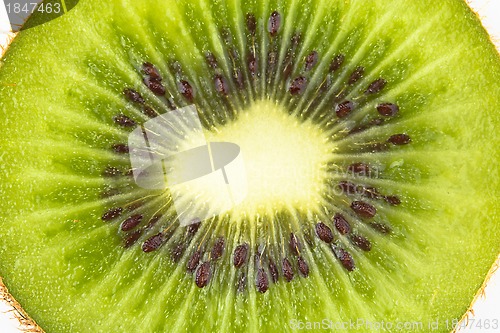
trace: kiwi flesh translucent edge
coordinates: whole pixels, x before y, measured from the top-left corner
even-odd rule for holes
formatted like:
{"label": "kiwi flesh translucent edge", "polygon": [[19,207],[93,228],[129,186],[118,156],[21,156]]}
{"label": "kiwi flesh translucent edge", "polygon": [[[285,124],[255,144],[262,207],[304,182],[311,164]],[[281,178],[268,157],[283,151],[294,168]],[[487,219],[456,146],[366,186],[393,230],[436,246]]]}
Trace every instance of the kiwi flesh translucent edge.
{"label": "kiwi flesh translucent edge", "polygon": [[[55,20],[20,33],[4,55],[0,71],[1,162],[0,185],[0,275],[14,297],[46,332],[109,332],[288,331],[306,325],[347,325],[346,331],[370,331],[382,325],[416,323],[405,331],[429,331],[428,324],[439,323],[439,331],[446,332],[466,311],[500,250],[498,144],[500,59],[488,36],[465,2],[457,1],[216,1],[81,1],[72,11]],[[134,127],[161,113],[195,103],[208,140],[235,142],[241,146],[250,178],[248,199],[221,216],[181,228],[167,191],[141,189],[132,181],[126,141]],[[211,196],[200,197],[188,192],[181,194],[196,207],[213,203]],[[277,175],[259,182],[259,175]]]}

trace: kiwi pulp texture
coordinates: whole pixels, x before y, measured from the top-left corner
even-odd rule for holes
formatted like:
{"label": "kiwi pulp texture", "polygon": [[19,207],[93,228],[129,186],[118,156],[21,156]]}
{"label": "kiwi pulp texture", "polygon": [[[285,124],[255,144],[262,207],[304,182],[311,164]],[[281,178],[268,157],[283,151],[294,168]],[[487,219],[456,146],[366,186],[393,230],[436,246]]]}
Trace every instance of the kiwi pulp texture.
{"label": "kiwi pulp texture", "polygon": [[[47,332],[288,331],[301,322],[315,322],[416,323],[409,331],[427,331],[427,323],[438,321],[443,332],[453,329],[445,326],[464,313],[500,249],[498,144],[500,59],[473,13],[460,1],[223,1],[81,1],[72,11],[54,21],[20,33],[4,57],[0,73],[1,133],[0,273],[13,295]],[[194,103],[209,141],[232,141],[241,147],[248,178],[248,196],[241,204],[218,216],[181,228],[168,188],[154,191],[137,187],[131,174],[127,137],[134,128],[161,114]],[[199,197],[195,191],[182,193],[194,208],[212,204],[218,193]],[[174,133],[180,146],[185,132]]]}

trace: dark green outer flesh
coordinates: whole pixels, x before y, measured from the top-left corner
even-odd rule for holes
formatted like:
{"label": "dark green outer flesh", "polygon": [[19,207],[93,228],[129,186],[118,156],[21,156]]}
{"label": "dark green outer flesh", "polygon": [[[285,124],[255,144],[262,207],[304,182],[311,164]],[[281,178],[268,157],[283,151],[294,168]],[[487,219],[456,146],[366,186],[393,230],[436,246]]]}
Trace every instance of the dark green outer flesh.
{"label": "dark green outer flesh", "polygon": [[[264,3],[225,1],[210,5],[213,20],[231,25],[249,11],[266,18],[273,9],[293,8],[304,17],[314,14],[335,27],[330,34],[341,36],[338,48],[370,70],[377,69],[394,84],[388,94],[406,111],[405,118],[393,128],[408,129],[420,139],[404,154],[404,159],[420,177],[394,174],[394,178],[402,181],[407,198],[417,198],[409,213],[394,214],[395,224],[404,226],[405,238],[379,239],[380,251],[357,257],[359,268],[350,275],[319,250],[309,278],[279,283],[262,295],[253,289],[239,295],[218,276],[209,288],[198,289],[182,267],[173,264],[166,255],[144,257],[138,247],[124,252],[115,229],[99,220],[103,206],[96,196],[103,184],[96,172],[110,156],[105,150],[124,135],[107,121],[117,112],[109,105],[124,107],[114,96],[126,86],[141,85],[130,61],[156,60],[173,56],[191,70],[203,73],[203,60],[191,44],[203,45],[211,25],[197,24],[193,17],[200,19],[206,2],[201,0],[190,5],[168,1],[83,1],[64,17],[21,33],[7,50],[0,72],[0,197],[0,274],[13,295],[46,332],[257,332],[289,331],[291,320],[318,322],[327,319],[334,323],[360,319],[373,322],[422,322],[424,332],[428,322],[440,321],[440,332],[451,331],[444,323],[463,316],[500,250],[500,167],[499,103],[500,99],[500,58],[476,17],[462,1],[321,1]],[[399,155],[369,157],[388,164],[399,159]],[[312,32],[311,45],[324,45],[324,36]],[[312,26],[309,18],[296,21],[297,30]],[[175,19],[175,11],[186,12],[185,21]],[[180,26],[190,31],[189,38],[180,33]]]}

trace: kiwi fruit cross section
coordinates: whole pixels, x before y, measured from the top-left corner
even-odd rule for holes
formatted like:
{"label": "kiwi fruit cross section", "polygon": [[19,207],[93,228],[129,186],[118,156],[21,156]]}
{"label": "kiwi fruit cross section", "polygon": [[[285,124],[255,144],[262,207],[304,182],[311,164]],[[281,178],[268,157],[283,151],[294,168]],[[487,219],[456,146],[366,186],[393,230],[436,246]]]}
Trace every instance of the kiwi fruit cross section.
{"label": "kiwi fruit cross section", "polygon": [[[0,72],[1,160],[0,191],[0,276],[20,305],[47,332],[283,332],[319,323],[328,327],[353,322],[345,331],[371,331],[380,324],[388,332],[395,323],[415,323],[399,331],[429,331],[429,323],[439,322],[438,332],[449,332],[466,311],[500,251],[499,200],[500,59],[481,23],[465,2],[454,0],[431,1],[291,0],[99,1],[81,0],[71,11],[57,19],[19,33],[3,57]],[[185,203],[180,210],[171,188],[147,189],[137,185],[128,137],[147,122],[189,106],[194,106],[207,142],[230,142],[238,145],[244,164],[248,192],[241,202],[222,212],[216,212],[220,188],[185,187],[175,196]],[[195,129],[179,127],[161,137],[176,147],[184,147]],[[196,213],[208,210],[214,212],[203,219]]]}

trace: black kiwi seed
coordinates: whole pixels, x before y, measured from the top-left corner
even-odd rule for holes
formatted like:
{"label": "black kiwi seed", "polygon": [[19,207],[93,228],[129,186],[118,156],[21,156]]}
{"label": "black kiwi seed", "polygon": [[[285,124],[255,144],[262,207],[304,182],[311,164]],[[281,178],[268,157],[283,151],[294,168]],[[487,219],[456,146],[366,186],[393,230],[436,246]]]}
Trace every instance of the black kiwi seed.
{"label": "black kiwi seed", "polygon": [[209,52],[206,52],[205,54],[205,58],[207,62],[207,63],[212,69],[216,69],[218,66],[217,60],[216,59],[213,53]]}
{"label": "black kiwi seed", "polygon": [[150,77],[146,77],[143,81],[144,83],[149,89],[153,93],[158,96],[164,96],[166,92],[166,89],[161,82]]}
{"label": "black kiwi seed", "polygon": [[296,78],[290,83],[289,90],[290,94],[293,95],[297,95],[302,94],[305,89],[307,85],[307,80],[305,77],[301,76],[300,76]]}
{"label": "black kiwi seed", "polygon": [[141,94],[133,89],[129,88],[126,88],[124,91],[124,95],[125,95],[127,99],[133,102],[141,104],[145,103],[145,101]]}
{"label": "black kiwi seed", "polygon": [[390,117],[394,116],[399,112],[399,108],[396,104],[388,103],[382,103],[377,106],[377,110],[379,114],[386,117]]}
{"label": "black kiwi seed", "polygon": [[354,174],[368,175],[370,172],[370,168],[368,164],[360,162],[356,162],[358,163],[354,163],[348,166],[348,172],[350,172]]}
{"label": "black kiwi seed", "polygon": [[318,55],[317,51],[312,51],[311,53],[306,56],[305,65],[305,71],[309,71],[310,70],[317,64],[318,60]]}
{"label": "black kiwi seed", "polygon": [[355,268],[355,263],[353,258],[351,254],[341,247],[337,245],[332,245],[332,249],[334,253],[337,258],[341,263],[345,269],[349,271],[353,271]]}
{"label": "black kiwi seed", "polygon": [[344,55],[340,54],[336,56],[332,61],[329,68],[330,72],[334,72],[340,68],[343,63],[345,58]]}
{"label": "black kiwi seed", "polygon": [[382,223],[377,222],[373,222],[369,224],[373,229],[381,233],[382,234],[388,234],[391,232],[391,228],[387,225]]}
{"label": "black kiwi seed", "polygon": [[358,67],[354,70],[349,78],[348,83],[350,85],[351,85],[357,82],[364,74],[364,67],[360,67],[362,66]]}
{"label": "black kiwi seed", "polygon": [[225,78],[221,75],[216,75],[214,78],[214,84],[217,92],[220,94],[225,96],[229,94],[229,87]]}
{"label": "black kiwi seed", "polygon": [[288,259],[289,258],[284,258],[282,262],[282,270],[283,276],[284,276],[286,281],[289,282],[293,279],[294,275],[293,269],[292,265]]}
{"label": "black kiwi seed", "polygon": [[345,101],[341,103],[339,103],[336,107],[335,112],[338,118],[343,118],[350,114],[354,108],[354,104],[350,101]]}
{"label": "black kiwi seed", "polygon": [[384,197],[385,201],[394,206],[400,205],[401,204],[401,200],[396,196],[392,195],[390,196],[386,196]]}
{"label": "black kiwi seed", "polygon": [[194,98],[194,91],[191,85],[188,81],[184,80],[180,80],[178,84],[179,93],[185,97],[188,102],[193,102]]}
{"label": "black kiwi seed", "polygon": [[101,218],[104,221],[110,221],[118,217],[122,214],[123,210],[123,208],[121,207],[113,207],[115,208],[111,208],[104,213]]}
{"label": "black kiwi seed", "polygon": [[129,153],[129,149],[128,145],[124,144],[113,144],[112,146],[112,150],[116,153],[121,154],[125,154]]}
{"label": "black kiwi seed", "polygon": [[248,258],[248,253],[249,245],[246,243],[237,246],[234,251],[233,259],[233,263],[236,268],[238,268],[244,265]]}
{"label": "black kiwi seed", "polygon": [[202,254],[200,250],[198,250],[194,252],[190,258],[187,263],[187,271],[190,272],[194,272],[196,268],[197,268]]}
{"label": "black kiwi seed", "polygon": [[374,206],[363,201],[353,201],[351,204],[351,209],[359,216],[363,218],[373,218],[376,214],[376,209]]}
{"label": "black kiwi seed", "polygon": [[316,224],[316,232],[319,238],[323,241],[327,243],[331,243],[333,240],[334,239],[332,231],[327,225],[322,222],[320,222]]}
{"label": "black kiwi seed", "polygon": [[125,239],[124,244],[124,248],[128,248],[134,244],[135,244],[142,234],[142,230],[136,230],[128,235]]}
{"label": "black kiwi seed", "polygon": [[351,241],[358,247],[364,251],[370,251],[371,249],[371,244],[369,240],[363,236],[359,235],[352,235],[351,237]]}
{"label": "black kiwi seed", "polygon": [[140,214],[136,214],[127,218],[121,225],[121,230],[124,231],[128,231],[136,227],[142,221],[143,217],[144,216]]}
{"label": "black kiwi seed", "polygon": [[196,275],[195,279],[196,285],[200,288],[202,288],[209,284],[212,272],[211,271],[211,265],[209,261],[206,261],[200,265],[196,271]]}
{"label": "black kiwi seed", "polygon": [[351,195],[356,193],[357,191],[357,186],[351,182],[347,181],[340,181],[338,185],[338,186],[342,191],[344,193],[348,195]]}
{"label": "black kiwi seed", "polygon": [[114,122],[118,125],[124,127],[132,127],[136,126],[136,123],[132,119],[125,115],[121,114],[117,115],[118,116],[113,117]]}
{"label": "black kiwi seed", "polygon": [[264,293],[268,290],[269,286],[269,282],[267,274],[263,268],[259,268],[257,271],[255,284],[256,284],[257,289],[260,293]]}
{"label": "black kiwi seed", "polygon": [[164,236],[161,232],[151,237],[150,237],[143,243],[142,248],[143,252],[147,252],[146,253],[154,251],[158,249],[164,242]]}
{"label": "black kiwi seed", "polygon": [[153,64],[148,62],[144,62],[143,65],[142,69],[143,73],[151,78],[151,79],[159,81],[162,81],[162,78],[159,71],[158,70]]}
{"label": "black kiwi seed", "polygon": [[276,36],[280,28],[281,22],[281,15],[276,11],[274,11],[270,16],[268,23],[268,31],[272,37]]}
{"label": "black kiwi seed", "polygon": [[405,145],[411,142],[411,138],[406,134],[394,134],[396,135],[392,135],[387,141],[395,145]]}
{"label": "black kiwi seed", "polygon": [[191,235],[191,237],[195,235],[199,229],[201,225],[201,221],[199,219],[195,218],[196,219],[193,219],[187,228],[187,232],[190,237]]}
{"label": "black kiwi seed", "polygon": [[159,115],[158,114],[152,107],[145,105],[142,111],[144,114],[151,118],[154,118]]}
{"label": "black kiwi seed", "polygon": [[278,269],[276,265],[272,259],[269,259],[269,266],[268,264],[270,274],[272,279],[273,283],[276,283],[279,279],[279,273]]}
{"label": "black kiwi seed", "polygon": [[220,258],[222,255],[224,251],[225,245],[225,241],[224,237],[220,237],[216,240],[211,252],[211,258],[212,260],[216,260]]}
{"label": "black kiwi seed", "polygon": [[351,232],[351,227],[349,223],[344,217],[344,216],[339,213],[336,213],[333,219],[335,226],[339,233],[343,235],[347,234]]}
{"label": "black kiwi seed", "polygon": [[249,12],[246,16],[246,23],[248,30],[251,34],[253,37],[254,35],[255,37],[257,24],[256,19],[254,15],[250,13]]}
{"label": "black kiwi seed", "polygon": [[385,86],[387,82],[382,78],[379,78],[371,83],[365,92],[367,94],[374,94],[380,92]]}
{"label": "black kiwi seed", "polygon": [[304,277],[307,277],[309,274],[309,267],[307,263],[303,257],[301,256],[299,256],[297,260],[297,263],[299,271]]}

